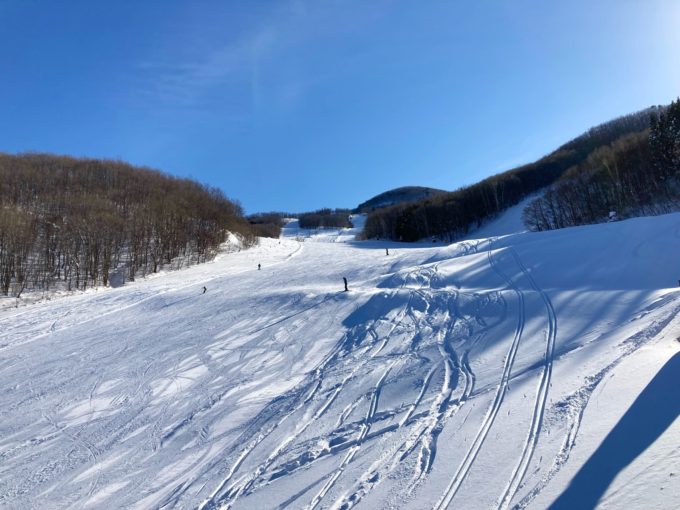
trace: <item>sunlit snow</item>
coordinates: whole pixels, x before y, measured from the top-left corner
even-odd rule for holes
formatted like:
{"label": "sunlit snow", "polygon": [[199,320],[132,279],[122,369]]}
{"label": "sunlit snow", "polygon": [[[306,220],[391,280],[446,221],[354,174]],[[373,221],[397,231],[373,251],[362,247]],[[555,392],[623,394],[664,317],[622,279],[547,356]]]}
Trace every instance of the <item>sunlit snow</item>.
{"label": "sunlit snow", "polygon": [[[672,508],[680,493],[678,398],[656,403],[657,419],[642,419],[635,401],[650,384],[659,394],[680,375],[677,362],[680,300],[680,213],[542,233],[521,233],[444,245],[353,241],[357,229],[304,231],[291,221],[280,240],[264,239],[253,249],[221,255],[213,262],[110,289],[101,289],[0,312],[0,508],[414,508],[546,508],[562,494],[561,509],[580,504],[586,496],[612,508]],[[621,451],[590,495],[579,489],[579,469],[598,464],[599,445]],[[616,430],[637,430],[635,443],[615,434]],[[343,292],[343,276],[349,280],[349,292]]]}

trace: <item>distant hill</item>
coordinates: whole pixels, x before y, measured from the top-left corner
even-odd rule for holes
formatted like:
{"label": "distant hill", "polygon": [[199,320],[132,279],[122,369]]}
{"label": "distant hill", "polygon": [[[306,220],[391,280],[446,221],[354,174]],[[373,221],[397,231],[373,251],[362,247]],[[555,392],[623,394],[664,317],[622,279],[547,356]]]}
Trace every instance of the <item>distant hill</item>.
{"label": "distant hill", "polygon": [[394,189],[384,192],[360,204],[356,209],[357,212],[366,213],[380,208],[402,203],[425,199],[446,192],[443,190],[427,187],[413,186],[407,186]]}

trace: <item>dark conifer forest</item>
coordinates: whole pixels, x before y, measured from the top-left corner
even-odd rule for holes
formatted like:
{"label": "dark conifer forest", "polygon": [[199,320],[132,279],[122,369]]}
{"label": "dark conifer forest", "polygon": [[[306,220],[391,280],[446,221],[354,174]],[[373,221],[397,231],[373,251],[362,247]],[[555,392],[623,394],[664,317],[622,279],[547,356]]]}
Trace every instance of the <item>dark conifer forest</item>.
{"label": "dark conifer forest", "polygon": [[203,262],[212,258],[229,233],[239,236],[242,246],[256,243],[253,227],[244,219],[241,206],[228,198],[218,189],[202,185],[192,180],[175,178],[154,170],[135,167],[122,162],[75,158],[42,154],[9,155],[0,153],[0,294],[19,296],[25,289],[44,290],[59,286],[69,290],[108,284],[114,273],[126,280],[169,266]]}

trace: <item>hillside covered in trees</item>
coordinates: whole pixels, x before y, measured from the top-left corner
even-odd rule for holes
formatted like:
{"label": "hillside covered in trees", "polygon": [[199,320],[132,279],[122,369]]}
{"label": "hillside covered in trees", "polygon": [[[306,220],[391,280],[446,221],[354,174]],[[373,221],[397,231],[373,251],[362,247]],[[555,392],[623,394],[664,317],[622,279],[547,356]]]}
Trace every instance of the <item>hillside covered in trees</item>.
{"label": "hillside covered in trees", "polygon": [[288,219],[298,218],[300,228],[310,229],[323,228],[352,228],[349,218],[352,211],[349,209],[338,208],[334,209],[328,208],[323,208],[314,211],[297,213],[274,211],[251,214],[247,217],[257,236],[278,238],[280,236],[282,228]]}
{"label": "hillside covered in trees", "polygon": [[384,207],[401,203],[425,199],[445,192],[446,191],[433,188],[416,186],[407,186],[394,189],[381,193],[358,205],[355,211],[359,213],[366,213]]}
{"label": "hillside covered in trees", "polygon": [[349,219],[351,212],[349,209],[332,209],[326,208],[315,211],[304,213],[298,215],[300,228],[350,228],[352,225]]}
{"label": "hillside covered in trees", "polygon": [[266,212],[262,213],[255,213],[246,217],[251,226],[252,231],[254,235],[262,237],[277,238],[280,236],[282,228],[284,224],[284,218],[291,217],[285,213],[273,212]]}
{"label": "hillside covered in trees", "polygon": [[597,148],[581,163],[570,168],[560,179],[526,207],[523,216],[525,224],[532,230],[546,230],[599,222],[607,220],[613,211],[617,217],[647,215],[669,212],[680,208],[680,99],[668,107],[652,114],[650,127],[643,132],[624,135],[611,143]]}
{"label": "hillside covered in trees", "polygon": [[663,109],[652,108],[622,117],[596,127],[563,145],[553,152],[537,161],[490,177],[476,184],[409,203],[398,204],[372,211],[367,218],[364,234],[364,238],[385,238],[403,241],[414,241],[429,237],[436,237],[451,241],[459,238],[528,196],[553,184],[570,169],[585,162],[594,152],[613,143],[622,137],[643,132],[650,128],[650,117]]}
{"label": "hillside covered in trees", "polygon": [[122,162],[75,158],[42,154],[9,155],[0,153],[0,294],[19,297],[24,290],[46,290],[58,285],[68,290],[108,284],[113,273],[131,281],[138,275],[157,271],[165,266],[204,262],[212,257],[230,233],[239,236],[244,245],[256,243],[251,225],[244,219],[241,206],[228,198],[218,189],[208,187],[191,180],[175,178],[154,170],[135,167]]}

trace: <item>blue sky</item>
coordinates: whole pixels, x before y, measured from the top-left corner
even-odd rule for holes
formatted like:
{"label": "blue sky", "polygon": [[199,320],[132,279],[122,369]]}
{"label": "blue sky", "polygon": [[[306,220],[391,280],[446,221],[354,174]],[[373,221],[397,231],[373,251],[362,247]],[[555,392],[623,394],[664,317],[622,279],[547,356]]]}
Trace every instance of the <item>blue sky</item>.
{"label": "blue sky", "polygon": [[0,0],[0,152],[40,151],[124,160],[215,185],[243,204],[247,212],[270,210],[300,211],[323,207],[351,207],[382,191],[404,184],[453,189],[542,156],[594,124],[655,104],[666,104],[680,95],[680,2],[673,0],[599,0],[427,1],[367,0],[115,1]]}

